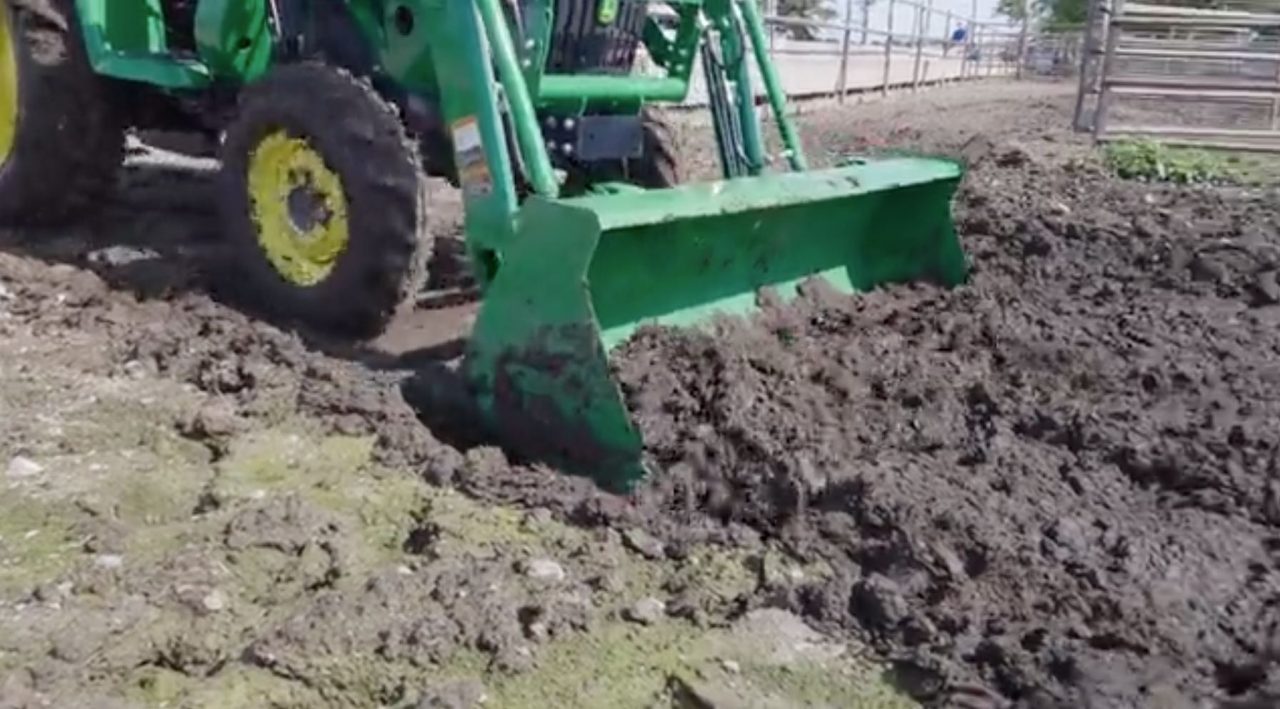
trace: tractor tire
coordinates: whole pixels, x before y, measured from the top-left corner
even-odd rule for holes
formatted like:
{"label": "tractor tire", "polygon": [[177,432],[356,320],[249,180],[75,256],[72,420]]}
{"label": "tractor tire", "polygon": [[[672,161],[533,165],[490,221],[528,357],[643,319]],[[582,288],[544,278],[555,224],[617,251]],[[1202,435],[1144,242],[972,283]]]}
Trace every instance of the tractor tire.
{"label": "tractor tire", "polygon": [[56,225],[82,218],[113,190],[124,156],[124,132],[109,80],[94,74],[83,46],[73,0],[52,0],[18,5],[7,0],[0,0],[0,225]]}
{"label": "tractor tire", "polygon": [[642,158],[634,160],[625,160],[617,168],[621,174],[621,179],[631,184],[652,189],[670,188],[679,185],[682,180],[682,172],[677,152],[678,148],[674,128],[664,113],[646,108],[642,114],[643,147],[644,151]]}
{"label": "tractor tire", "polygon": [[366,83],[339,69],[314,62],[280,66],[241,91],[237,115],[227,128],[221,151],[220,208],[231,245],[223,271],[229,292],[247,299],[249,305],[279,319],[294,321],[342,338],[373,338],[382,332],[400,305],[423,286],[430,243],[426,222],[427,187],[418,152],[393,107]]}
{"label": "tractor tire", "polygon": [[649,189],[662,189],[680,185],[682,178],[682,172],[677,152],[677,143],[674,128],[663,112],[650,108],[644,108],[641,114],[642,125],[643,155],[638,158],[596,163],[585,167],[581,173],[571,172],[569,178],[570,192],[588,189],[589,185],[604,182],[622,182]]}

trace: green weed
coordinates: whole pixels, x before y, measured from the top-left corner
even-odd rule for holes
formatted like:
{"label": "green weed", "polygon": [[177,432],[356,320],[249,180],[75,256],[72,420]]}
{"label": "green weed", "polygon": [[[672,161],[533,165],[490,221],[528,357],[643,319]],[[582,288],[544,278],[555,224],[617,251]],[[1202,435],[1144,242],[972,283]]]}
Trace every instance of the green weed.
{"label": "green weed", "polygon": [[1231,181],[1233,174],[1226,159],[1220,155],[1200,150],[1167,146],[1152,140],[1142,139],[1115,142],[1106,145],[1104,157],[1108,168],[1121,178],[1187,184],[1221,183]]}

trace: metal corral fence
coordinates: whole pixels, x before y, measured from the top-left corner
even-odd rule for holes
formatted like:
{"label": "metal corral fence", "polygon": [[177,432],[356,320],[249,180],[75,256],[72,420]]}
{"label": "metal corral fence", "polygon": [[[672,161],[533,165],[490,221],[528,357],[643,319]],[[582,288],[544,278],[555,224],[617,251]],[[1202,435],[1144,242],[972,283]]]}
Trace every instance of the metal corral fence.
{"label": "metal corral fence", "polygon": [[[845,0],[841,21],[823,22],[769,13],[764,17],[769,34],[769,52],[778,69],[785,94],[792,98],[834,98],[840,101],[853,94],[876,93],[979,78],[1020,75],[1026,63],[1019,61],[1036,42],[1025,25],[983,22],[934,8],[932,0],[880,0],[873,13],[867,13],[861,0]],[[708,101],[700,65],[695,68],[687,106],[703,105]],[[752,65],[752,76],[758,95],[763,95],[760,78]],[[965,30],[961,42],[952,40],[957,27]],[[766,0],[765,11],[773,9]]]}
{"label": "metal corral fence", "polygon": [[1222,3],[1226,7],[1207,11],[1165,4],[1132,3],[1121,0],[1094,0],[1082,59],[1074,122],[1077,130],[1091,131],[1098,142],[1129,138],[1150,138],[1168,144],[1280,153],[1280,17],[1275,3],[1240,1]]}

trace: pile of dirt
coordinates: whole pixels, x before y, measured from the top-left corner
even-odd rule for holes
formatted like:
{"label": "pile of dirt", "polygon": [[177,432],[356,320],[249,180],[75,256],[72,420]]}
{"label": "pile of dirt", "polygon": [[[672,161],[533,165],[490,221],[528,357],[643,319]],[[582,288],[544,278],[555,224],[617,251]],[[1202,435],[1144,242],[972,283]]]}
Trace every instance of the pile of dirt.
{"label": "pile of dirt", "polygon": [[[583,524],[644,524],[677,556],[693,542],[760,543],[835,571],[821,580],[778,579],[763,586],[752,603],[788,607],[835,630],[866,638],[899,664],[903,683],[924,701],[945,701],[949,687],[981,683],[1026,706],[1088,707],[1195,706],[1279,697],[1280,511],[1280,310],[1277,306],[1279,200],[1273,190],[1160,186],[1116,181],[1078,144],[1036,132],[1044,114],[1061,115],[1066,102],[1049,102],[1030,114],[1018,142],[946,131],[934,146],[972,163],[957,200],[957,223],[974,268],[971,283],[951,291],[913,284],[846,299],[813,287],[800,302],[764,313],[751,324],[725,320],[710,331],[643,330],[616,359],[616,370],[660,475],[629,500],[611,498],[551,472],[491,468],[458,481],[461,488],[485,499],[550,507]],[[878,142],[885,147],[913,137],[895,128]]]}
{"label": "pile of dirt", "polygon": [[1280,201],[1265,191],[1166,188],[1116,182],[1087,163],[1043,161],[1031,145],[996,144],[979,152],[959,197],[958,222],[975,267],[971,284],[949,292],[925,286],[896,287],[851,300],[814,292],[800,302],[762,315],[752,327],[727,322],[711,332],[647,330],[620,356],[619,374],[652,456],[669,478],[643,494],[649,507],[699,528],[708,516],[747,524],[806,560],[823,560],[837,571],[833,581],[794,587],[769,600],[868,637],[916,677],[922,697],[952,681],[979,678],[1030,707],[1201,706],[1205,700],[1280,690],[1276,639],[1280,624],[1280,366],[1280,308],[1275,307]]}

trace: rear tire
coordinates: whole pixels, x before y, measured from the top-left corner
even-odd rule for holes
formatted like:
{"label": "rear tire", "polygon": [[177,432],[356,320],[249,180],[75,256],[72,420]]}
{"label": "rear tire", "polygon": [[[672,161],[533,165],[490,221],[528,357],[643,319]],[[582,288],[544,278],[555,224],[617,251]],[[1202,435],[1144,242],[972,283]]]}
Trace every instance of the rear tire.
{"label": "rear tire", "polygon": [[227,286],[273,316],[306,324],[342,337],[369,338],[382,332],[401,304],[422,286],[430,241],[426,227],[426,183],[417,151],[393,108],[366,83],[337,68],[306,63],[282,66],[242,91],[237,116],[228,127],[222,149],[220,204],[233,251],[224,271]]}
{"label": "rear tire", "polygon": [[15,225],[51,225],[73,221],[100,204],[113,188],[124,156],[124,133],[108,80],[94,73],[85,54],[73,0],[51,0],[41,14],[26,8],[16,8],[6,0],[0,0],[0,223]]}

